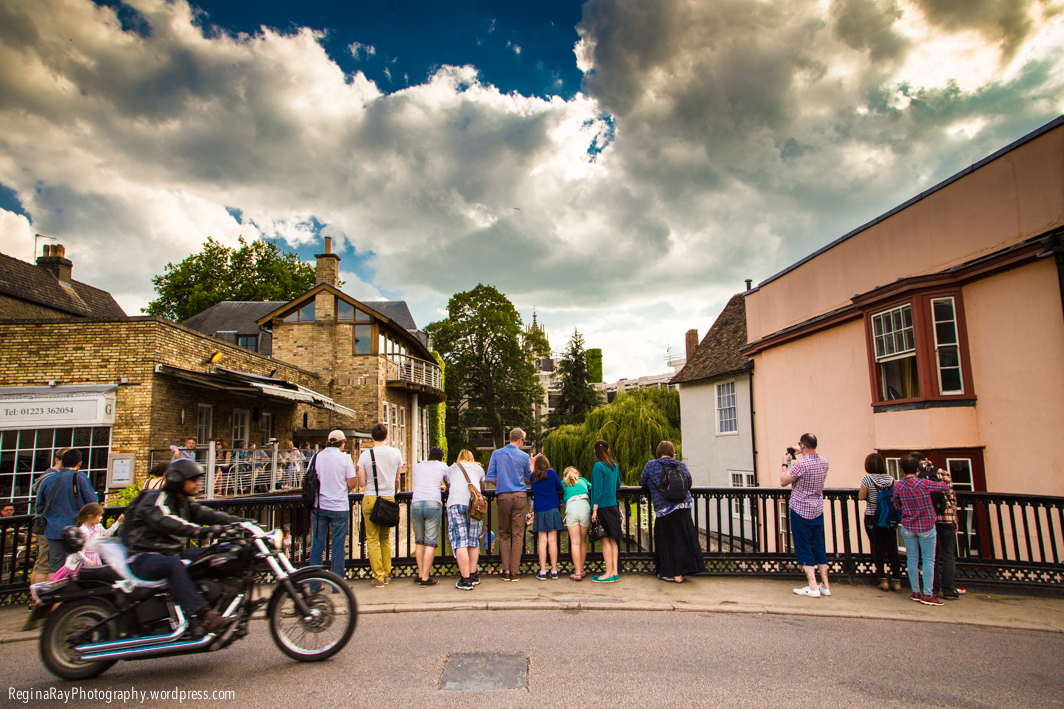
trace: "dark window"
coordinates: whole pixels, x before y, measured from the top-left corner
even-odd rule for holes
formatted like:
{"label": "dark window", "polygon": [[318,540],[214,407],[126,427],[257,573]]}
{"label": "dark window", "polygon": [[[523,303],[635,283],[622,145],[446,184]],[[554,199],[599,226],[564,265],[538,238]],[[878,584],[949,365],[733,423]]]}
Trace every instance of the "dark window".
{"label": "dark window", "polygon": [[239,335],[237,338],[237,343],[239,347],[253,351],[258,351],[258,335]]}
{"label": "dark window", "polygon": [[356,325],[354,329],[354,354],[359,355],[367,355],[372,353],[372,327],[369,325]]}

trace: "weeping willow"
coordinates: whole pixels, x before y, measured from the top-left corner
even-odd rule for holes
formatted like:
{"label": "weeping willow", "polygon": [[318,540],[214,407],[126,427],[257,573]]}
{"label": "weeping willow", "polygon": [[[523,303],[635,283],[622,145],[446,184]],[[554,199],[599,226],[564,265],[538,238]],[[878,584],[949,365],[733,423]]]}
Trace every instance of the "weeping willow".
{"label": "weeping willow", "polygon": [[646,462],[654,457],[655,448],[663,440],[670,440],[675,446],[679,458],[681,437],[679,394],[669,388],[656,388],[627,392],[617,396],[613,402],[595,409],[588,414],[582,424],[561,426],[553,430],[545,440],[543,450],[554,468],[560,472],[572,465],[584,476],[590,478],[591,469],[596,461],[592,447],[597,440],[604,439],[609,443],[615,460],[619,466],[623,485],[638,485],[640,474]]}

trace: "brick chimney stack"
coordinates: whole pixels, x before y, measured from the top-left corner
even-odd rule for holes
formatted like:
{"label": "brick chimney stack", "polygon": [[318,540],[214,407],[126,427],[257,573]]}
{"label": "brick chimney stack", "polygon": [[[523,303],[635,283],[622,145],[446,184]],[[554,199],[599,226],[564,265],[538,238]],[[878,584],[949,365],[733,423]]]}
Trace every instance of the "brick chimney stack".
{"label": "brick chimney stack", "polygon": [[332,237],[325,236],[325,252],[315,256],[316,260],[316,283],[326,282],[336,286],[338,283],[338,275],[339,265],[341,258],[332,252]]}
{"label": "brick chimney stack", "polygon": [[685,338],[686,360],[687,362],[691,362],[698,344],[698,329],[691,329],[687,331]]}
{"label": "brick chimney stack", "polygon": [[52,273],[59,281],[62,284],[69,286],[71,281],[72,262],[65,258],[65,247],[62,245],[49,245],[45,244],[43,248],[43,255],[37,259],[37,266],[45,269]]}

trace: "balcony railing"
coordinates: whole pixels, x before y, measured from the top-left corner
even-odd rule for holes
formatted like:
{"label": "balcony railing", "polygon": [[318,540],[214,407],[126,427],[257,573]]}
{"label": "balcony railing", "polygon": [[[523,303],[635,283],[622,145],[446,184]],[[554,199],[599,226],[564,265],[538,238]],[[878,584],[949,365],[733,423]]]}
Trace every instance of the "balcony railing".
{"label": "balcony railing", "polygon": [[406,355],[390,355],[386,362],[386,378],[388,382],[399,381],[406,382],[442,391],[442,372],[436,363],[423,360]]}
{"label": "balcony railing", "polygon": [[[958,582],[1033,587],[1064,588],[1064,498],[959,491],[956,578]],[[710,575],[804,578],[792,551],[788,512],[789,490],[770,488],[694,488],[692,513]],[[830,572],[854,580],[873,577],[870,549],[862,524],[863,510],[855,489],[824,490],[825,543]],[[308,564],[311,538],[310,516],[297,495],[205,501],[207,505],[238,516],[256,519],[268,527],[286,529],[286,547],[294,564]],[[639,488],[622,488],[618,495],[624,535],[620,545],[620,569],[628,574],[654,572],[654,521],[651,503]],[[31,516],[0,517],[0,545],[3,551],[0,605],[25,602],[36,550],[30,531]],[[416,572],[415,547],[410,514],[411,492],[397,495],[401,508],[401,524],[391,532],[394,576],[413,576]],[[362,494],[351,494],[346,563],[348,578],[369,578],[369,564],[360,510]],[[485,529],[496,532],[496,546],[480,556],[481,573],[490,574],[501,569],[494,493],[489,491]],[[457,566],[448,540],[444,515],[435,570],[440,574],[457,574]],[[537,565],[534,535],[525,534],[522,571],[532,571]],[[599,542],[590,544],[586,570],[595,573],[603,568]],[[559,569],[571,570],[567,535],[559,535]],[[123,508],[109,508],[103,516],[108,525]]]}

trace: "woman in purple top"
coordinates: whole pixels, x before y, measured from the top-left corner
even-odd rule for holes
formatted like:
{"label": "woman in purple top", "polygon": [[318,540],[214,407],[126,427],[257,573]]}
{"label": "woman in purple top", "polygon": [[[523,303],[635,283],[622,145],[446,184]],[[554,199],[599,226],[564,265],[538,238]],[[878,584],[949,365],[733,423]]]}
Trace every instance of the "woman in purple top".
{"label": "woman in purple top", "polygon": [[551,468],[548,459],[542,453],[532,460],[532,476],[531,489],[535,514],[532,532],[538,536],[538,549],[541,570],[537,576],[538,580],[548,580],[547,557],[549,550],[550,562],[549,578],[556,580],[558,576],[557,566],[558,548],[558,533],[563,527],[559,506],[560,495],[564,493],[564,488],[556,471]]}

